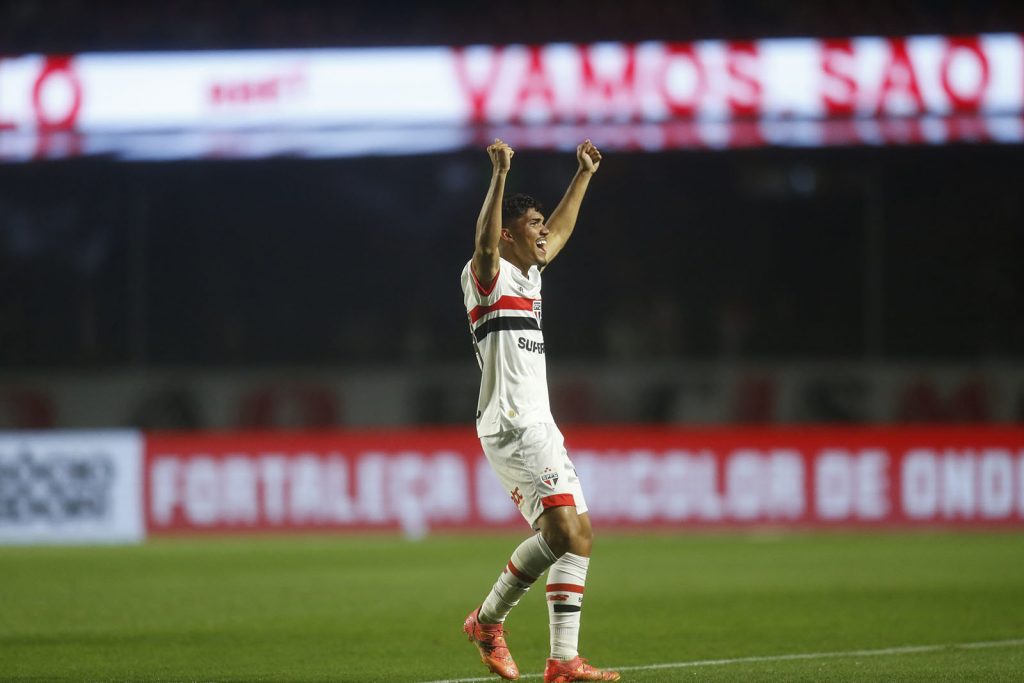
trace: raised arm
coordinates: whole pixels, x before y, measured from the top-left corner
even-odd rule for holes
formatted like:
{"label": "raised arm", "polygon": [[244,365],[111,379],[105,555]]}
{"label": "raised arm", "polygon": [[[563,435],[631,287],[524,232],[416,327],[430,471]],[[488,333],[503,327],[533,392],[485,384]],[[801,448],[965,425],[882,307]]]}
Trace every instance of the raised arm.
{"label": "raised arm", "polygon": [[547,240],[548,265],[557,256],[572,233],[576,223],[580,206],[592,176],[598,169],[602,158],[601,154],[588,138],[576,148],[579,166],[564,196],[548,218],[547,225],[549,232]]}
{"label": "raised arm", "polygon": [[485,287],[492,283],[498,272],[500,259],[498,247],[501,235],[502,221],[502,205],[506,175],[510,167],[510,162],[514,152],[510,146],[496,138],[494,143],[486,148],[492,163],[492,176],[487,194],[477,221],[474,253],[472,261],[472,268],[479,283]]}

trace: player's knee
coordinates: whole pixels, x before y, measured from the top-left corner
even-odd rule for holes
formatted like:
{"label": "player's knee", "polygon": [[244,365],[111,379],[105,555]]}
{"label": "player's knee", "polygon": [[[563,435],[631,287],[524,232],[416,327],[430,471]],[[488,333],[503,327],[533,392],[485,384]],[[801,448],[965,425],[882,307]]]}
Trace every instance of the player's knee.
{"label": "player's knee", "polygon": [[544,540],[554,555],[558,557],[569,551],[570,541],[570,535],[565,525],[558,523],[554,523],[543,526],[542,533]]}
{"label": "player's knee", "polygon": [[591,526],[582,519],[578,519],[578,523],[574,529],[570,545],[570,552],[586,557],[590,557],[593,541],[593,532]]}
{"label": "player's knee", "polygon": [[579,517],[572,508],[559,508],[557,512],[548,516],[542,529],[544,539],[553,553],[558,557],[568,552],[589,557],[593,536],[591,528],[587,520]]}

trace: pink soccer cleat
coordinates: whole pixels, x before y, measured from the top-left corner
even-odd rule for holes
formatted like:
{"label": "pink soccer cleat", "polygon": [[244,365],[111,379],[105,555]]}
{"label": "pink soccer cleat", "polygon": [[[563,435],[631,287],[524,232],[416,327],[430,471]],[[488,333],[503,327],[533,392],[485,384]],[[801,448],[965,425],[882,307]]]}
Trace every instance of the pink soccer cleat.
{"label": "pink soccer cleat", "polygon": [[548,659],[544,674],[544,683],[568,683],[574,681],[620,681],[620,676],[619,672],[601,670],[588,664],[586,659],[578,656],[571,660],[567,661]]}
{"label": "pink soccer cleat", "polygon": [[462,630],[467,634],[469,640],[475,644],[479,650],[481,659],[491,672],[509,680],[517,680],[520,676],[519,670],[510,653],[504,638],[503,624],[483,624],[478,621],[479,613],[478,607],[466,617]]}

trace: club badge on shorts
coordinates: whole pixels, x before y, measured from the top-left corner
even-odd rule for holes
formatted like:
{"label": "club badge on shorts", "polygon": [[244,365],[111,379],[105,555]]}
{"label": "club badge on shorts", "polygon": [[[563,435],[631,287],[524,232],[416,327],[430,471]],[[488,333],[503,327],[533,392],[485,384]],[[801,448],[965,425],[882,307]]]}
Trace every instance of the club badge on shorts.
{"label": "club badge on shorts", "polygon": [[558,473],[546,467],[540,478],[542,482],[553,490],[559,479]]}

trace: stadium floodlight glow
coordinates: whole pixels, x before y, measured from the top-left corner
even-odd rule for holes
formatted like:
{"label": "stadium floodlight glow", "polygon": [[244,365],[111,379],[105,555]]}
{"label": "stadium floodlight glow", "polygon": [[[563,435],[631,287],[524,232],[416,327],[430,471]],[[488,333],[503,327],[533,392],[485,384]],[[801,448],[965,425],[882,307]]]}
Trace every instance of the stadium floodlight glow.
{"label": "stadium floodlight glow", "polygon": [[[962,140],[1021,143],[1024,106],[1024,37],[1015,33],[966,36],[861,37],[846,39],[773,39],[754,41],[664,42],[443,47],[37,55],[0,58],[0,160],[88,154],[154,159],[223,156],[215,141],[228,132],[239,157],[285,153],[336,156],[444,151],[477,145],[497,132],[512,143],[528,147],[565,147],[578,137],[579,127],[606,133],[602,148],[662,149],[801,145],[939,143]],[[435,138],[431,143],[402,146],[416,136]]]}

